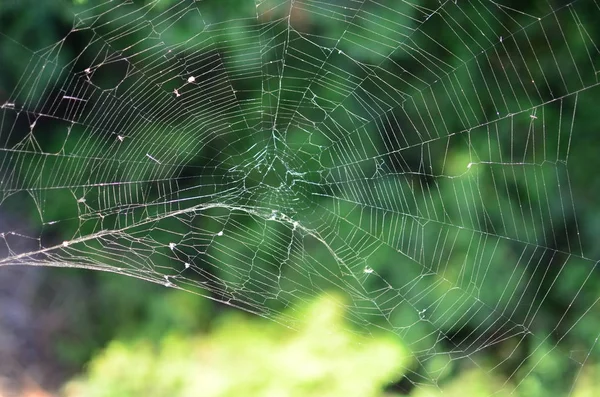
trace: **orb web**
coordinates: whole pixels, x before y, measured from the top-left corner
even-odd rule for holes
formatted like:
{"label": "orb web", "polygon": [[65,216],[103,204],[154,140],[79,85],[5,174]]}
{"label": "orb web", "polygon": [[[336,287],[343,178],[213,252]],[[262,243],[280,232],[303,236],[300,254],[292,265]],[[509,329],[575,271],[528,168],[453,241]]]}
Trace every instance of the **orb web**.
{"label": "orb web", "polygon": [[[72,14],[72,27],[60,41],[43,45],[11,42],[16,51],[27,53],[28,64],[9,65],[11,73],[21,76],[0,107],[0,196],[5,208],[31,208],[36,218],[1,232],[3,265],[31,265],[86,268],[120,273],[196,293],[290,325],[306,320],[293,308],[319,294],[341,291],[348,297],[347,316],[353,327],[367,334],[378,328],[396,333],[411,350],[415,364],[405,369],[412,383],[438,386],[445,369],[462,365],[482,368],[491,378],[501,369],[508,373],[499,389],[517,391],[553,352],[572,356],[573,365],[581,368],[595,347],[595,334],[584,347],[568,344],[580,321],[597,311],[598,295],[589,290],[598,255],[581,241],[575,190],[571,184],[572,144],[588,116],[577,105],[596,98],[598,38],[585,22],[600,17],[596,3],[581,0],[563,6],[543,2],[527,8],[490,1],[277,1],[83,1]],[[565,305],[551,325],[538,323],[549,297],[559,294]],[[479,353],[508,347],[503,359],[490,365]],[[579,288],[560,290],[567,275]]]}

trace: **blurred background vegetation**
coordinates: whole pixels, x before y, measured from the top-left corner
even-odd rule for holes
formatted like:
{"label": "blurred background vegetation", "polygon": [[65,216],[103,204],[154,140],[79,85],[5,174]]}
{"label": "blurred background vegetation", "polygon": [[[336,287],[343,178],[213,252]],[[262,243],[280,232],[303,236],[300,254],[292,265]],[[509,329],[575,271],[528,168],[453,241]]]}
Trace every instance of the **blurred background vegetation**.
{"label": "blurred background vegetation", "polygon": [[[262,96],[264,79],[281,74],[276,62],[252,75],[255,32],[242,20],[262,9],[266,24],[284,15],[290,4],[242,0],[185,2],[162,0],[149,9],[150,1],[113,2],[73,1],[0,1],[0,59],[1,147],[27,153],[78,153],[89,164],[96,153],[110,153],[110,160],[90,170],[77,161],[54,168],[71,179],[56,181],[57,190],[37,190],[38,157],[16,158],[2,150],[0,230],[34,238],[11,240],[3,234],[2,258],[52,245],[100,230],[82,221],[81,208],[102,201],[102,193],[90,193],[86,203],[76,202],[80,181],[148,180],[149,193],[142,204],[160,198],[160,188],[151,183],[174,173],[149,167],[125,168],[120,162],[147,153],[148,148],[170,147],[164,154],[183,167],[175,172],[188,178],[177,187],[176,198],[184,200],[188,186],[233,187],[238,196],[216,190],[217,197],[227,204],[278,211],[295,205],[295,217],[331,239],[328,243],[352,269],[365,269],[359,280],[381,310],[373,314],[357,304],[352,283],[343,284],[344,270],[302,273],[289,264],[281,271],[297,291],[286,295],[258,271],[251,273],[265,289],[265,302],[244,307],[261,315],[253,315],[215,301],[228,299],[215,282],[203,296],[164,287],[160,270],[147,282],[117,274],[66,267],[97,262],[84,247],[65,264],[62,257],[29,257],[30,262],[59,268],[0,267],[0,395],[131,396],[435,396],[505,396],[596,396],[600,387],[599,306],[600,279],[594,258],[600,258],[597,237],[600,233],[598,165],[597,64],[600,40],[599,13],[593,1],[581,0],[568,6],[557,0],[505,1],[503,14],[489,2],[446,2],[436,15],[440,2],[367,1],[348,41],[334,42],[348,29],[343,16],[327,12],[327,7],[357,7],[341,0],[321,2],[297,1],[291,24],[316,42],[339,49],[331,55],[297,39],[291,46],[285,64],[292,71],[282,82],[291,86],[307,67],[299,53],[330,66],[333,75],[310,88],[314,97],[310,109],[297,109],[312,125],[333,128],[322,116],[330,113],[349,138],[340,151],[317,157],[328,143],[327,132],[296,129],[281,139],[297,153],[281,163],[303,177],[301,187],[252,189],[262,183],[272,187],[290,179],[286,171],[247,170],[266,139],[261,127],[269,118],[251,105],[257,98],[265,114],[273,114],[276,105]],[[191,103],[190,114],[160,114],[155,135],[144,132],[137,151],[117,150],[114,143],[129,139],[128,116],[106,104],[95,111],[115,121],[123,135],[112,136],[64,121],[82,113],[77,107],[51,106],[56,97],[78,93],[92,101],[92,94],[69,79],[107,54],[89,44],[89,27],[122,49],[144,40],[148,54],[159,53],[154,43],[181,43],[173,57],[179,79],[158,88],[185,97],[187,78],[220,57],[247,120],[258,120],[258,127],[243,128],[238,114],[219,115],[219,108]],[[333,255],[316,237],[294,242],[295,226],[270,226],[257,216],[217,209],[187,223],[169,219],[153,224],[152,240],[164,244],[191,224],[215,234],[226,225],[224,245],[244,251],[236,233],[273,238],[273,246],[256,241],[249,255],[267,252],[256,268],[269,269],[269,262],[280,262],[288,248],[302,251],[301,264],[327,268]],[[455,136],[421,136],[417,127],[398,133],[406,140],[391,149],[381,132],[387,127],[385,119],[353,129],[371,116],[365,104],[378,116],[405,95],[423,96],[394,111],[399,124],[409,124],[409,117],[434,113],[421,131],[444,125]],[[144,108],[160,97],[152,84],[128,79],[122,62],[95,73],[91,82]],[[197,153],[187,152],[202,135],[193,131],[184,138],[171,138],[168,126],[194,116],[234,129]],[[407,74],[405,88],[382,90],[364,74],[375,65]],[[418,55],[424,50],[440,74],[460,87],[463,99],[424,89],[439,81]],[[282,60],[288,20],[272,24],[273,51],[261,60]],[[381,223],[372,234],[378,216],[360,208],[387,208],[414,215],[404,223]],[[175,19],[173,26],[126,30],[143,9],[143,18]],[[514,68],[512,96],[492,87],[497,71]],[[206,74],[206,91],[218,105],[227,102],[219,93],[219,67]],[[344,103],[345,114],[335,107],[344,85],[352,86],[364,81]],[[203,19],[170,11],[177,3],[200,8]],[[392,40],[401,40],[404,29],[428,34],[410,34],[409,44],[393,52]],[[201,31],[219,43],[207,50],[192,39]],[[167,268],[175,266],[174,259],[153,251],[151,260]],[[243,174],[244,194],[236,178],[227,186],[225,167]],[[55,121],[41,120],[30,138],[29,127],[41,113],[60,115]],[[210,252],[216,264],[237,259],[216,248]],[[251,284],[237,299],[248,302],[262,291]],[[216,279],[234,282],[226,268],[211,268]],[[431,249],[441,237],[452,242],[440,253]],[[299,91],[282,92],[283,101],[300,101]],[[473,62],[477,45],[492,55]],[[43,179],[55,180],[52,166],[38,172]],[[334,173],[335,165],[353,162],[360,165]],[[283,112],[279,124],[302,122]],[[356,262],[342,256],[348,246],[357,254]],[[401,291],[387,302],[388,285]],[[386,198],[368,196],[370,191],[387,193]],[[19,116],[9,102],[26,109]],[[135,96],[136,82],[142,85],[142,95]],[[375,147],[363,147],[367,135]],[[409,191],[415,202],[402,202]],[[152,56],[135,60],[152,64]],[[105,265],[122,263],[109,258]],[[433,109],[433,96],[441,117]]]}

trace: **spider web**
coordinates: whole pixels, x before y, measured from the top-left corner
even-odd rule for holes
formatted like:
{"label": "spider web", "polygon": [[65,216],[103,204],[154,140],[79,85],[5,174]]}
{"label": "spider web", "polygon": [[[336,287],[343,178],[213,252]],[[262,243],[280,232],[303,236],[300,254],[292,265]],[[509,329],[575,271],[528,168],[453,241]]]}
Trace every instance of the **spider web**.
{"label": "spider web", "polygon": [[[519,6],[490,1],[224,1],[86,1],[74,12],[72,28],[59,42],[39,48],[13,43],[16,50],[27,52],[28,65],[13,65],[21,77],[0,108],[0,192],[5,208],[32,208],[38,219],[2,232],[4,265],[31,265],[85,268],[115,272],[189,291],[293,326],[306,320],[293,309],[316,295],[337,290],[348,296],[347,315],[354,327],[369,335],[377,327],[398,334],[411,350],[415,364],[407,369],[411,382],[437,385],[442,373],[459,362],[485,369],[490,376],[510,363],[506,382],[497,389],[517,390],[553,352],[580,357],[572,363],[581,368],[596,345],[593,334],[583,348],[569,344],[570,334],[585,316],[593,315],[599,297],[584,291],[597,265],[593,252],[582,243],[569,171],[571,139],[577,139],[578,103],[590,100],[598,83],[596,38],[584,22],[600,16],[595,2],[579,1],[564,6],[541,2],[526,12]],[[548,295],[559,293],[567,304],[548,327],[539,324]],[[509,345],[503,360],[489,365],[480,353]],[[574,270],[578,289],[556,291]]]}

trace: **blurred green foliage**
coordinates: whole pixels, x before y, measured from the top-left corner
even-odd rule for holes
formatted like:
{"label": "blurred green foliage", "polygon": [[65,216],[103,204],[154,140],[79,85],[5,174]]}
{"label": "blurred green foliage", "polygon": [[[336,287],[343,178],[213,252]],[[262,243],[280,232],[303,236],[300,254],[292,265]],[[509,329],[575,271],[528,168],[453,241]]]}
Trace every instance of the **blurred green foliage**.
{"label": "blurred green foliage", "polygon": [[381,396],[384,385],[399,378],[412,359],[408,350],[394,337],[379,335],[367,339],[352,333],[343,327],[343,306],[337,298],[331,296],[320,298],[309,307],[304,308],[304,315],[311,319],[296,331],[262,319],[238,313],[230,313],[221,317],[209,333],[190,338],[177,334],[170,334],[156,343],[146,340],[124,343],[115,340],[100,354],[92,360],[85,376],[66,385],[64,395],[68,397],[85,396],[91,397],[112,396],[116,397],[139,396],[203,396],[207,397],[230,396],[342,396],[370,397]]}

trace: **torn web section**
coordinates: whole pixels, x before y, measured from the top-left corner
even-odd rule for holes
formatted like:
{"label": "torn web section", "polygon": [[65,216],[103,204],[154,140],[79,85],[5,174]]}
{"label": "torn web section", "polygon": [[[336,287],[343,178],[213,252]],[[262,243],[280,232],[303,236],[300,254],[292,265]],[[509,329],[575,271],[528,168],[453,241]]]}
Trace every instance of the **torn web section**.
{"label": "torn web section", "polygon": [[[193,218],[196,211],[216,207],[231,211],[258,212],[260,217],[285,223],[291,232],[302,229],[282,211],[256,209],[258,200],[246,182],[251,172],[240,167],[231,160],[241,145],[232,137],[232,144],[214,154],[215,145],[208,147],[209,165],[188,165],[185,155],[199,152],[194,146],[179,150],[176,145],[197,145],[192,134],[209,130],[215,136],[199,139],[200,143],[227,136],[214,127],[235,112],[219,94],[230,88],[218,56],[208,57],[208,68],[195,67],[194,58],[181,59],[158,47],[151,31],[149,39],[132,46],[122,46],[127,34],[120,32],[104,33],[108,22],[122,17],[125,7],[93,10],[99,15],[79,14],[82,22],[64,39],[85,43],[82,52],[40,96],[49,98],[41,108],[31,105],[31,114],[47,115],[62,121],[65,127],[64,141],[55,153],[44,147],[27,148],[25,155],[43,160],[25,160],[30,167],[16,166],[28,172],[11,179],[14,191],[29,192],[43,222],[49,225],[71,223],[65,241],[41,241],[39,250],[10,259],[24,263],[36,262],[51,265],[104,269],[132,275],[176,287],[182,278],[168,271],[170,265],[157,265],[172,259],[181,265],[175,252],[186,245],[178,241],[186,232],[177,233],[171,238],[164,237],[177,228],[177,218]],[[233,295],[236,286],[248,295],[249,302],[256,301],[256,296],[249,298],[258,288],[239,269],[232,285],[221,288],[217,282],[210,289],[225,300],[243,302],[243,294]],[[180,81],[190,87],[190,91],[164,89],[162,79],[151,73],[154,60],[164,71],[184,65],[187,69]],[[226,38],[237,32],[216,27],[207,37],[198,37],[193,50],[211,53],[220,41],[218,31]],[[206,173],[201,186],[185,185],[184,176],[173,177],[175,171],[182,173]],[[148,29],[148,25],[134,14],[126,13],[132,24],[131,29]],[[292,237],[289,243],[274,245],[275,249],[284,253],[295,252]],[[54,213],[49,202],[67,203],[70,210]],[[211,81],[224,86],[211,98],[212,90],[201,85]],[[223,176],[224,162],[233,162],[233,176]],[[276,199],[282,197],[273,184],[266,184]],[[110,84],[100,78],[104,73],[117,76]],[[194,269],[193,261],[187,258],[182,269]],[[265,189],[263,181],[259,179],[256,190]],[[219,237],[226,235],[226,231],[220,230],[213,233]],[[252,256],[229,259],[235,263]],[[236,132],[244,131],[240,120]],[[109,111],[100,111],[100,105],[108,107]],[[199,241],[198,246],[213,244]],[[34,69],[25,76],[36,75]],[[58,44],[52,51],[61,51]],[[208,114],[199,119],[196,114]]]}

